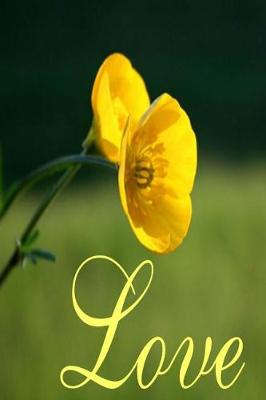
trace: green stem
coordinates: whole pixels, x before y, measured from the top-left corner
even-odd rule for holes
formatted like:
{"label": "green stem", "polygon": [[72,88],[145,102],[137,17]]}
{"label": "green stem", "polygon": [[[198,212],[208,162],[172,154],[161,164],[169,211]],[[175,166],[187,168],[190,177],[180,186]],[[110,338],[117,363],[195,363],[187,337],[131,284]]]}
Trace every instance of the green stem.
{"label": "green stem", "polygon": [[87,156],[82,154],[80,155],[74,155],[62,157],[45,164],[30,173],[23,179],[16,183],[8,192],[5,198],[1,209],[0,210],[0,220],[4,217],[7,212],[19,194],[28,189],[34,185],[50,176],[65,170],[70,167],[79,167],[85,164],[96,164],[113,168],[115,168],[114,164],[113,164],[102,158],[95,156]]}
{"label": "green stem", "polygon": [[3,270],[1,271],[0,278],[0,286],[2,286],[4,282],[7,278],[9,274],[13,269],[19,263],[21,259],[21,255],[19,249],[19,247],[17,246],[11,256]]}
{"label": "green stem", "polygon": [[[56,197],[73,178],[80,168],[83,163],[88,164],[96,164],[113,168],[117,168],[113,164],[101,158],[92,156],[85,156],[85,151],[79,156],[72,156],[72,166],[67,169],[66,171],[47,194],[42,201],[26,226],[21,236],[17,241],[17,245],[13,253],[0,275],[0,286],[2,285],[10,273],[19,263],[23,257],[20,251],[20,245],[23,245],[29,237],[45,211],[51,203]],[[38,172],[31,174],[31,179],[27,178],[20,183],[15,191],[10,197],[6,207],[5,212],[10,206],[14,199],[20,191],[32,184],[47,176],[47,172],[53,170],[50,169],[51,163],[37,170]],[[69,158],[67,157],[61,159],[61,164],[57,162],[53,162],[54,166],[58,167],[59,165],[69,165]]]}

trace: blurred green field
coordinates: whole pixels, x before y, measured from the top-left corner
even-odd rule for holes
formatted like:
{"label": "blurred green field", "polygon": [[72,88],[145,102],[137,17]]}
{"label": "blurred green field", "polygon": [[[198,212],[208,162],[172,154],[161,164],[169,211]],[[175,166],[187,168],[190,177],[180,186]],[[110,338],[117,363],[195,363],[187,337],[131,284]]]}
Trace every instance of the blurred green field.
{"label": "blurred green field", "polygon": [[[199,171],[193,196],[193,220],[187,239],[174,254],[159,256],[149,253],[136,240],[121,209],[115,177],[105,185],[91,184],[87,187],[70,189],[59,198],[42,220],[39,245],[55,252],[58,258],[56,265],[44,263],[14,271],[0,292],[0,398],[4,400],[25,399],[30,400],[137,399],[242,400],[263,400],[265,396],[266,321],[265,314],[266,282],[266,169],[264,164],[222,167],[210,165]],[[74,273],[83,259],[96,254],[104,254],[114,258],[129,272],[144,259],[151,259],[155,266],[155,274],[150,290],[137,308],[120,323],[115,341],[101,372],[110,379],[119,379],[128,372],[146,342],[153,336],[161,335],[167,343],[167,356],[169,360],[180,342],[188,335],[195,339],[195,355],[191,377],[202,359],[205,337],[213,337],[216,352],[230,337],[241,336],[244,342],[243,360],[246,366],[239,380],[231,389],[224,391],[218,388],[213,374],[203,378],[191,389],[185,391],[180,388],[178,377],[181,356],[177,359],[169,373],[159,378],[151,388],[145,391],[138,388],[135,374],[117,391],[109,391],[91,383],[78,390],[66,390],[59,381],[60,370],[67,365],[73,364],[89,369],[93,367],[105,333],[103,328],[89,328],[80,321],[73,310],[71,300],[71,286]],[[100,316],[110,314],[123,282],[118,272],[105,265],[83,271],[79,284],[79,299],[85,309]],[[0,227],[0,263],[3,264],[12,248],[12,241],[19,232],[32,211],[37,199],[36,195],[31,197],[22,197]],[[155,350],[152,360],[147,366],[147,377],[159,356]]]}

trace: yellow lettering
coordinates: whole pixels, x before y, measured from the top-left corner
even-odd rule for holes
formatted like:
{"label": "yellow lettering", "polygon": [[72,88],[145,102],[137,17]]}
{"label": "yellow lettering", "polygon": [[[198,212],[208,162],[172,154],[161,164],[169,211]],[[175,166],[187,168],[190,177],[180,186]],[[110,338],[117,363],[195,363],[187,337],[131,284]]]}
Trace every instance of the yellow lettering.
{"label": "yellow lettering", "polygon": [[[92,370],[88,370],[79,366],[71,365],[64,367],[60,374],[61,383],[67,388],[74,389],[81,387],[91,381],[103,387],[110,389],[116,389],[125,383],[136,369],[137,381],[142,390],[150,387],[160,375],[164,375],[169,371],[176,359],[182,349],[186,346],[186,351],[181,364],[179,374],[179,381],[182,388],[186,389],[190,388],[196,384],[200,377],[208,374],[215,369],[215,375],[218,385],[223,389],[228,389],[237,381],[246,363],[243,363],[234,377],[228,384],[223,383],[222,376],[223,372],[233,366],[239,359],[243,350],[243,343],[240,337],[236,337],[231,339],[226,342],[219,352],[215,360],[209,368],[207,366],[212,349],[212,339],[208,336],[205,343],[203,360],[199,371],[197,375],[190,383],[186,382],[186,377],[194,352],[194,343],[192,338],[188,337],[183,340],[174,354],[168,366],[164,366],[166,353],[166,346],[164,341],[161,337],[157,336],[151,339],[144,347],[140,353],[135,363],[126,375],[120,379],[116,380],[111,380],[102,376],[99,371],[108,354],[117,330],[119,322],[134,310],[144,297],[149,288],[153,278],[153,265],[151,261],[147,260],[142,262],[129,277],[121,265],[111,258],[104,256],[95,256],[87,259],[80,265],[74,277],[72,287],[72,300],[74,309],[79,318],[87,325],[93,327],[107,327],[105,336],[96,362]],[[107,260],[113,267],[117,268],[124,277],[126,281],[117,300],[111,316],[101,318],[87,314],[83,311],[78,302],[76,294],[76,283],[79,275],[82,269],[92,263],[95,260]],[[159,345],[161,353],[159,362],[154,374],[145,384],[143,374],[146,361],[152,349],[155,345]],[[136,295],[134,285],[134,281],[138,274],[144,269],[148,269],[149,274],[146,285],[140,294]],[[71,384],[66,381],[66,374],[76,373],[81,376],[80,382],[76,384]],[[226,363],[225,360],[230,349],[235,342],[238,346],[236,352],[230,361]],[[136,298],[127,308],[124,307],[128,294],[131,289]]]}

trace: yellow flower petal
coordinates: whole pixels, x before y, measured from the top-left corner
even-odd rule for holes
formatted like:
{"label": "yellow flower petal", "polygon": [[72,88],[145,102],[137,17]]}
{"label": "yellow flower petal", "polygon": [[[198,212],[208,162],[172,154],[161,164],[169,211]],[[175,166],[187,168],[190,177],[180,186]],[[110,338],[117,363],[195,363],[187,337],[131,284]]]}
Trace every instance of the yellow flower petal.
{"label": "yellow flower petal", "polygon": [[106,157],[114,162],[119,162],[121,141],[123,136],[126,124],[129,116],[136,123],[149,106],[149,97],[143,80],[136,70],[132,66],[129,60],[121,54],[115,53],[106,58],[98,72],[94,84],[92,94],[92,105],[94,116],[94,124],[97,140],[100,148]]}
{"label": "yellow flower petal", "polygon": [[173,250],[180,244],[187,233],[191,218],[191,201],[189,195],[192,189],[196,170],[196,144],[195,135],[191,127],[189,119],[184,111],[175,99],[165,93],[152,104],[135,129],[128,129],[123,139],[121,153],[121,162],[119,172],[119,185],[121,201],[134,232],[143,245],[156,252],[165,253]]}

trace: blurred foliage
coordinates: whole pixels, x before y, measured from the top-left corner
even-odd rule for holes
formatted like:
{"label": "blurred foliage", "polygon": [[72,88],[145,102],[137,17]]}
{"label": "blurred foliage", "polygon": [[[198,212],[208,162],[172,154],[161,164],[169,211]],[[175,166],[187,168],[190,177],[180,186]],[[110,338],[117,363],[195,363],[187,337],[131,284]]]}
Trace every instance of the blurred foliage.
{"label": "blurred foliage", "polygon": [[[218,168],[212,164],[200,170],[193,196],[194,205],[192,226],[184,243],[175,253],[165,256],[157,256],[148,252],[137,242],[122,211],[114,177],[111,185],[76,189],[61,197],[48,212],[41,225],[40,245],[55,251],[58,260],[55,265],[44,263],[14,271],[6,284],[0,291],[0,353],[1,357],[0,390],[2,399],[55,400],[67,399],[80,400],[90,398],[155,400],[181,398],[185,400],[212,399],[263,399],[265,392],[265,357],[266,353],[265,334],[265,305],[266,211],[265,207],[266,187],[265,165],[255,165],[240,169]],[[113,257],[124,266],[128,273],[143,260],[149,258],[155,263],[155,274],[150,290],[137,308],[119,324],[117,336],[102,371],[104,375],[117,379],[126,374],[147,341],[156,335],[161,335],[167,343],[167,355],[169,360],[183,337],[192,336],[195,341],[195,355],[192,371],[199,366],[206,336],[213,336],[215,352],[232,336],[242,336],[245,347],[242,359],[246,361],[246,367],[238,382],[227,392],[217,388],[212,374],[203,378],[191,389],[182,392],[178,383],[178,374],[181,356],[177,359],[169,373],[161,378],[146,392],[137,388],[135,373],[123,387],[116,391],[109,391],[90,384],[79,390],[73,391],[63,388],[59,380],[60,370],[66,365],[73,364],[88,368],[93,366],[106,330],[87,327],[78,320],[71,305],[71,287],[74,274],[79,264],[87,257],[96,254],[103,254]],[[102,264],[84,271],[78,282],[78,294],[80,303],[87,311],[97,315],[109,315],[123,282],[120,274],[108,266]],[[36,202],[36,197],[22,197],[0,227],[1,250],[0,261],[1,266],[11,249],[12,240],[24,224]],[[151,373],[158,355],[155,351],[153,360],[147,366],[147,373]]]}
{"label": "blurred foliage", "polygon": [[43,162],[60,155],[79,151],[81,143],[90,127],[91,118],[90,101],[90,92],[97,69],[105,56],[114,51],[120,51],[129,56],[146,81],[152,100],[165,90],[177,97],[189,114],[198,137],[200,152],[213,157],[241,160],[265,156],[266,150],[265,125],[261,117],[264,113],[266,80],[265,23],[266,3],[262,1],[174,1],[168,0],[151,2],[146,0],[130,2],[121,1],[48,1],[44,2],[29,0],[23,2],[16,0],[11,2],[4,0],[1,4],[0,46],[1,50],[0,75],[1,86],[0,109],[0,141],[3,145],[5,162],[8,179],[19,176]]}

